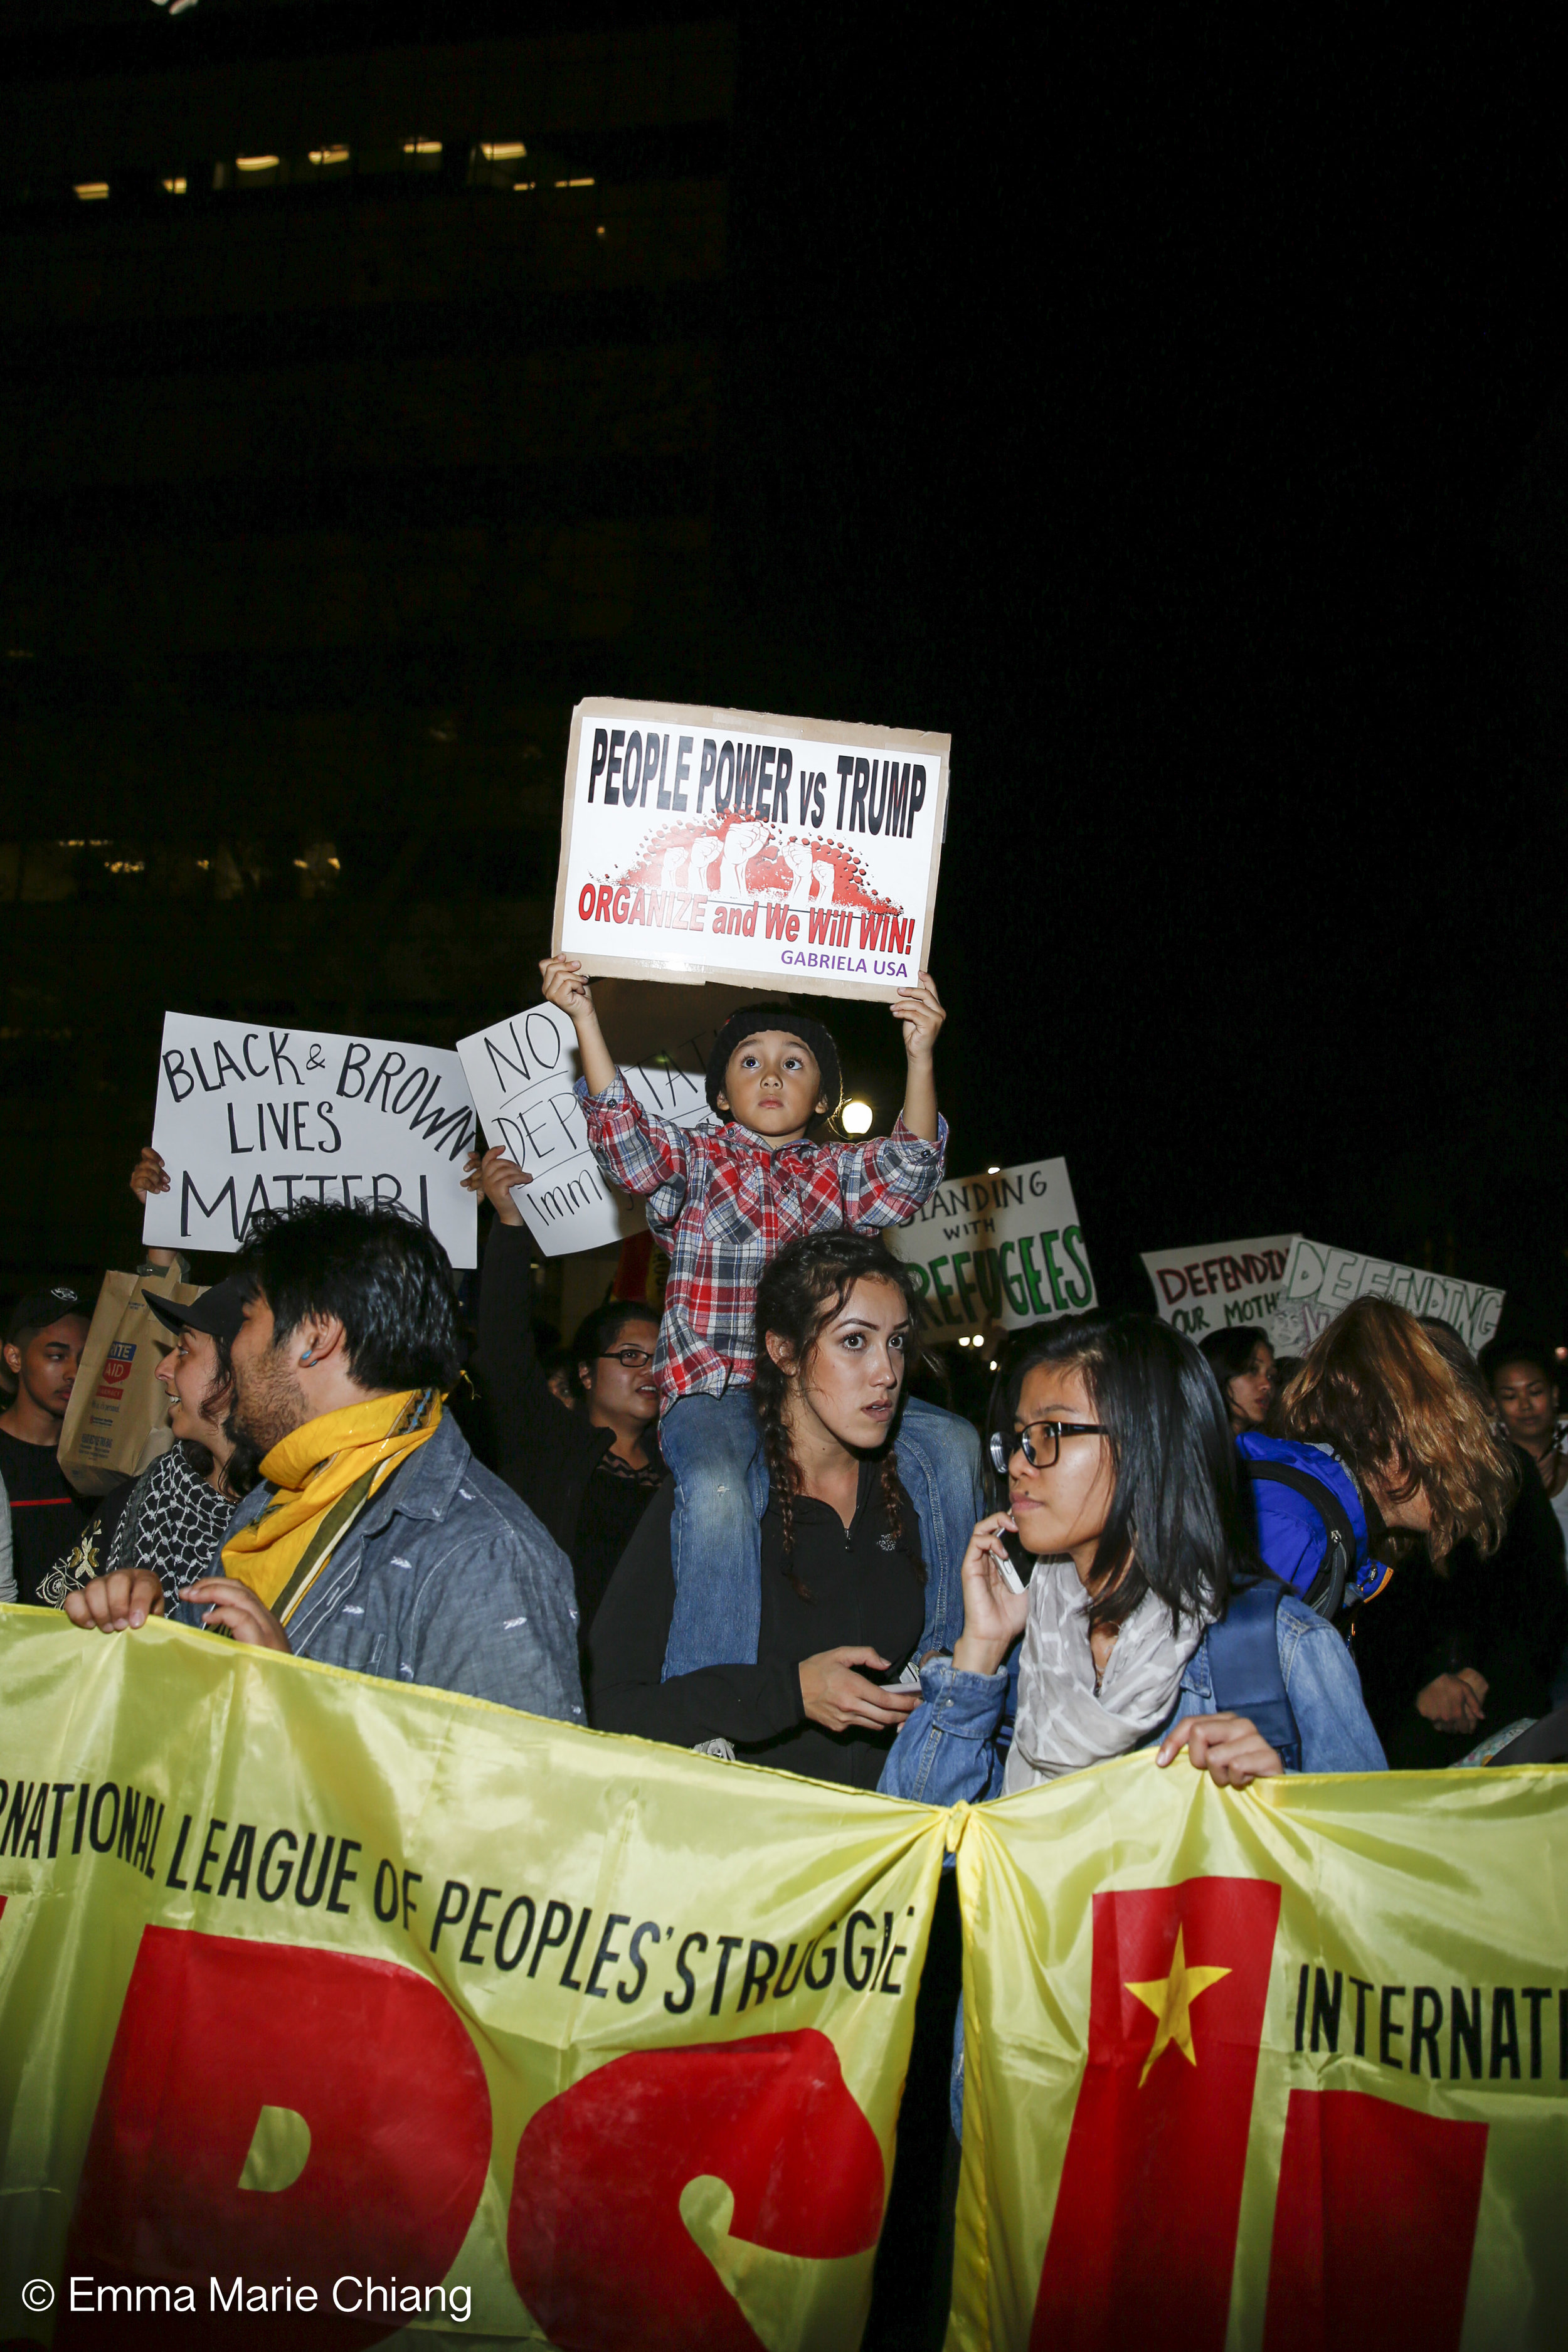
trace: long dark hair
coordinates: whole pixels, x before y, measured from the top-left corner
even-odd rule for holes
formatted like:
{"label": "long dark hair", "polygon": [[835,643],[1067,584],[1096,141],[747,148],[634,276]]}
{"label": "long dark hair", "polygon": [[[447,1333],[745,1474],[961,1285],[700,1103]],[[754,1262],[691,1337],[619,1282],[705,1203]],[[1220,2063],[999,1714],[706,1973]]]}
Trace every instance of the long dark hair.
{"label": "long dark hair", "polygon": [[[212,1336],[216,1360],[216,1371],[201,1402],[201,1419],[226,1428],[232,1415],[235,1390],[230,1340],[215,1332]],[[237,1499],[244,1497],[257,1483],[259,1459],[247,1440],[235,1438],[232,1428],[227,1428],[234,1448],[220,1475],[224,1491]],[[208,1448],[196,1440],[177,1441],[192,1474],[204,1481],[210,1477],[216,1458]]]}
{"label": "long dark hair", "polygon": [[[875,1237],[843,1231],[811,1234],[787,1245],[767,1267],[758,1286],[755,1319],[756,1342],[755,1407],[763,1435],[772,1492],[780,1510],[786,1571],[805,1597],[810,1598],[788,1567],[794,1549],[794,1499],[800,1490],[800,1475],[784,1416],[790,1378],[774,1360],[766,1345],[770,1332],[785,1341],[791,1350],[797,1378],[805,1373],[822,1333],[843,1308],[857,1281],[868,1277],[892,1285],[909,1306],[912,1337],[920,1323],[919,1297],[903,1265]],[[883,1502],[895,1545],[904,1548],[904,1533],[893,1449],[889,1444],[881,1452],[879,1472]]]}
{"label": "long dark hair", "polygon": [[1150,1314],[1068,1318],[1027,1343],[1003,1369],[994,1391],[991,1425],[1012,1445],[1023,1382],[1032,1370],[1047,1363],[1081,1375],[1094,1419],[1109,1431],[1115,1489],[1091,1570],[1090,1627],[1120,1627],[1152,1591],[1171,1612],[1173,1631],[1181,1615],[1222,1616],[1233,1584],[1258,1572],[1256,1544],[1239,1491],[1229,1416],[1211,1370],[1194,1343]]}
{"label": "long dark hair", "polygon": [[1267,1332],[1257,1324],[1226,1326],[1209,1333],[1196,1344],[1217,1382],[1226,1405],[1230,1407],[1229,1381],[1247,1371],[1259,1343],[1269,1345]]}

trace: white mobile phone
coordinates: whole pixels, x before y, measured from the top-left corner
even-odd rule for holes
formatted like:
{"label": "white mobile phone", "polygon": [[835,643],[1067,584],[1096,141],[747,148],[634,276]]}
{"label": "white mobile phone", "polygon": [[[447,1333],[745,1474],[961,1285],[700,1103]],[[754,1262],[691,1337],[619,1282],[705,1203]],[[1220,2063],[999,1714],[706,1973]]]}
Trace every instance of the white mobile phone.
{"label": "white mobile phone", "polygon": [[990,1555],[1005,1582],[1012,1592],[1018,1595],[1024,1595],[1026,1588],[1016,1569],[1005,1550],[998,1547],[993,1549]]}

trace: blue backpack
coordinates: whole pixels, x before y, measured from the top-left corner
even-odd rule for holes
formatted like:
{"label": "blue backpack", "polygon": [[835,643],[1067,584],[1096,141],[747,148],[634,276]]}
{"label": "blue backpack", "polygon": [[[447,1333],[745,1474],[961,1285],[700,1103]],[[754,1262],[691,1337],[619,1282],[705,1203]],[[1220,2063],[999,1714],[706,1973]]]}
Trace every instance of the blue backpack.
{"label": "blue backpack", "polygon": [[1287,1590],[1331,1622],[1342,1607],[1349,1585],[1359,1594],[1376,1590],[1387,1570],[1370,1559],[1364,1507],[1352,1479],[1332,1454],[1313,1444],[1248,1433],[1238,1441],[1243,1485],[1252,1507],[1260,1557],[1269,1574],[1234,1591],[1225,1619],[1209,1629],[1207,1641],[1215,1709],[1247,1717],[1291,1769],[1300,1769],[1302,1746],[1279,1661],[1277,1612]]}

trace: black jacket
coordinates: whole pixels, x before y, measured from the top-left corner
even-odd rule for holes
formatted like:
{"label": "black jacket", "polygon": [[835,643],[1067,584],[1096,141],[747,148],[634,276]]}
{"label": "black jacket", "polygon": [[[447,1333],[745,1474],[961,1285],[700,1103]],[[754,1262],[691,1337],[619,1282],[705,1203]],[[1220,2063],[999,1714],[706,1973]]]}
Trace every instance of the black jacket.
{"label": "black jacket", "polygon": [[890,1732],[831,1732],[805,1718],[797,1669],[802,1659],[841,1645],[868,1643],[889,1661],[890,1680],[921,1639],[925,1606],[916,1512],[900,1487],[897,1538],[883,1499],[877,1464],[862,1464],[855,1519],[847,1531],[831,1507],[805,1496],[795,1499],[794,1575],[811,1595],[805,1599],[785,1572],[782,1520],[774,1500],[763,1522],[762,1615],[756,1664],[712,1667],[667,1681],[660,1679],[676,1595],[669,1555],[673,1486],[662,1490],[647,1511],[616,1571],[590,1633],[591,1718],[595,1727],[689,1747],[723,1737],[747,1759],[828,1780],[875,1789],[894,1735]]}
{"label": "black jacket", "polygon": [[526,1227],[508,1226],[496,1220],[486,1244],[479,1304],[477,1366],[491,1417],[498,1474],[523,1499],[570,1558],[587,1480],[613,1442],[614,1433],[563,1405],[551,1391],[539,1362],[531,1325],[533,1290],[531,1265],[532,1238]]}

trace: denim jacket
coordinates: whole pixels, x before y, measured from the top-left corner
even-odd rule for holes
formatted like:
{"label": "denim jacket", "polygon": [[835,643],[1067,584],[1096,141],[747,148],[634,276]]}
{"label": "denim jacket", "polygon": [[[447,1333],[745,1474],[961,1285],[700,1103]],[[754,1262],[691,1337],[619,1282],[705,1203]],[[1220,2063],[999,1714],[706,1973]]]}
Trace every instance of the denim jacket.
{"label": "denim jacket", "polygon": [[[879,1783],[881,1792],[935,1805],[990,1801],[1000,1793],[1016,1702],[1017,1652],[991,1676],[957,1672],[949,1658],[934,1659],[921,1668],[921,1704],[905,1719]],[[1276,1620],[1280,1668],[1300,1737],[1304,1771],[1385,1770],[1387,1762],[1363,1701],[1357,1670],[1342,1640],[1332,1626],[1288,1593],[1281,1599]],[[1159,1738],[1184,1719],[1215,1711],[1207,1633],[1184,1668],[1176,1705]],[[963,2075],[963,2003],[955,2026],[951,2107],[953,2132],[962,2137]]]}
{"label": "denim jacket", "polygon": [[[445,1413],[432,1436],[397,1469],[362,1513],[287,1629],[294,1654],[363,1674],[463,1693],[566,1722],[585,1722],[578,1666],[576,1612],[571,1564],[524,1503],[475,1459],[454,1418]],[[274,1491],[263,1483],[240,1504],[224,1540],[258,1517]],[[176,1622],[199,1625],[200,1613],[184,1605],[172,1612]],[[210,1572],[224,1575],[221,1549]]]}

